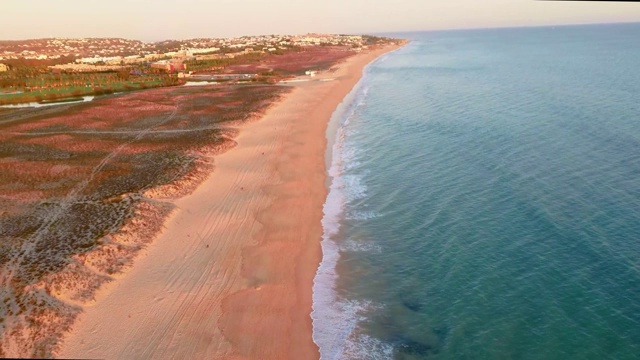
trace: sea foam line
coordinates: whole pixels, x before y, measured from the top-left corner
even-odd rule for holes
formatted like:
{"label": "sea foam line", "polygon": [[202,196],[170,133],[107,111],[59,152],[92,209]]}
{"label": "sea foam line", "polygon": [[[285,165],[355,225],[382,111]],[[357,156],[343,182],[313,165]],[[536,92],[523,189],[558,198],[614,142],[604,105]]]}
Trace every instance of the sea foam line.
{"label": "sea foam line", "polygon": [[365,105],[369,88],[365,85],[369,66],[367,66],[361,79],[338,107],[334,113],[331,121],[339,121],[335,141],[330,149],[331,159],[328,173],[330,180],[329,192],[323,208],[324,215],[322,220],[323,236],[321,244],[323,257],[315,276],[313,287],[313,302],[311,315],[313,322],[313,340],[319,346],[321,359],[342,359],[345,350],[349,347],[348,340],[351,336],[359,320],[359,314],[366,305],[348,301],[339,301],[335,288],[338,275],[335,270],[340,256],[338,244],[335,239],[340,229],[340,223],[345,215],[345,204],[354,197],[362,196],[366,188],[355,186],[353,177],[346,176],[344,171],[350,168],[350,163],[355,161],[356,152],[346,144],[347,127],[359,108]]}

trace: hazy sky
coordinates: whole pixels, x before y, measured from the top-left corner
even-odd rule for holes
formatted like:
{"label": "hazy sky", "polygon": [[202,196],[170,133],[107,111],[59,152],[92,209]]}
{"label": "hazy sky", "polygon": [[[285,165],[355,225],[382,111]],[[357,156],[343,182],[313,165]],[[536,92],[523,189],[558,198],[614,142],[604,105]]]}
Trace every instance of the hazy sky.
{"label": "hazy sky", "polygon": [[259,34],[289,34],[315,32],[348,33],[362,33],[440,29],[583,23],[640,21],[640,3],[584,2],[553,2],[528,0],[277,0],[35,0],[0,0],[0,39],[17,39],[51,37],[121,37],[144,40],[182,39],[197,37],[222,37]]}

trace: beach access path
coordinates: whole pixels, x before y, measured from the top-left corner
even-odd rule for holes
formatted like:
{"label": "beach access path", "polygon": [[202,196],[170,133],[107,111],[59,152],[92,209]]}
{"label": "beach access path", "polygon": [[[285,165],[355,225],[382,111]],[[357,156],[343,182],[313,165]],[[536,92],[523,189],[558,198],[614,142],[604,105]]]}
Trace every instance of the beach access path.
{"label": "beach access path", "polygon": [[95,302],[87,306],[66,338],[59,356],[67,358],[142,359],[184,358],[197,359],[311,359],[319,357],[318,348],[312,340],[311,308],[313,279],[321,257],[322,211],[327,193],[325,159],[327,125],[332,113],[361,77],[364,66],[382,54],[399,46],[389,46],[354,55],[335,67],[335,71],[323,73],[309,81],[294,83],[292,92],[268,110],[262,119],[241,125],[236,147],[215,157],[215,171],[190,195],[175,201],[178,210],[167,220],[164,231],[136,260],[133,267],[100,290]]}

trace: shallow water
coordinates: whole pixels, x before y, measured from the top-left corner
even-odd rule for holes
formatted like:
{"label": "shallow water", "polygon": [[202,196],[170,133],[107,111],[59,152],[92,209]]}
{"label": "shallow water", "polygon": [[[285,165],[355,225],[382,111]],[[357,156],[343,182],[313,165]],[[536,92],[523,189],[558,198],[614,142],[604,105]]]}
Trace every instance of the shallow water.
{"label": "shallow water", "polygon": [[640,101],[640,24],[402,34],[414,42],[370,65],[343,114],[332,158],[333,181],[325,209],[324,259],[314,286],[314,338],[320,346],[323,359],[457,359],[461,358],[602,359],[640,358]]}

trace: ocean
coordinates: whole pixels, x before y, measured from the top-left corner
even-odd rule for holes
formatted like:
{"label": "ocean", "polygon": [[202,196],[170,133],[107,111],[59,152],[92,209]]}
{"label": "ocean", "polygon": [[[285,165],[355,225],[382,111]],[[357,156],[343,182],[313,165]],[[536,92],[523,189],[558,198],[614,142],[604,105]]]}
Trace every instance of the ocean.
{"label": "ocean", "polygon": [[366,68],[363,78],[336,113],[337,130],[330,158],[331,189],[324,207],[323,259],[315,279],[313,313],[314,341],[319,345],[322,359],[640,359],[640,24],[601,25],[480,30],[394,34],[412,40],[407,46],[383,56]]}

